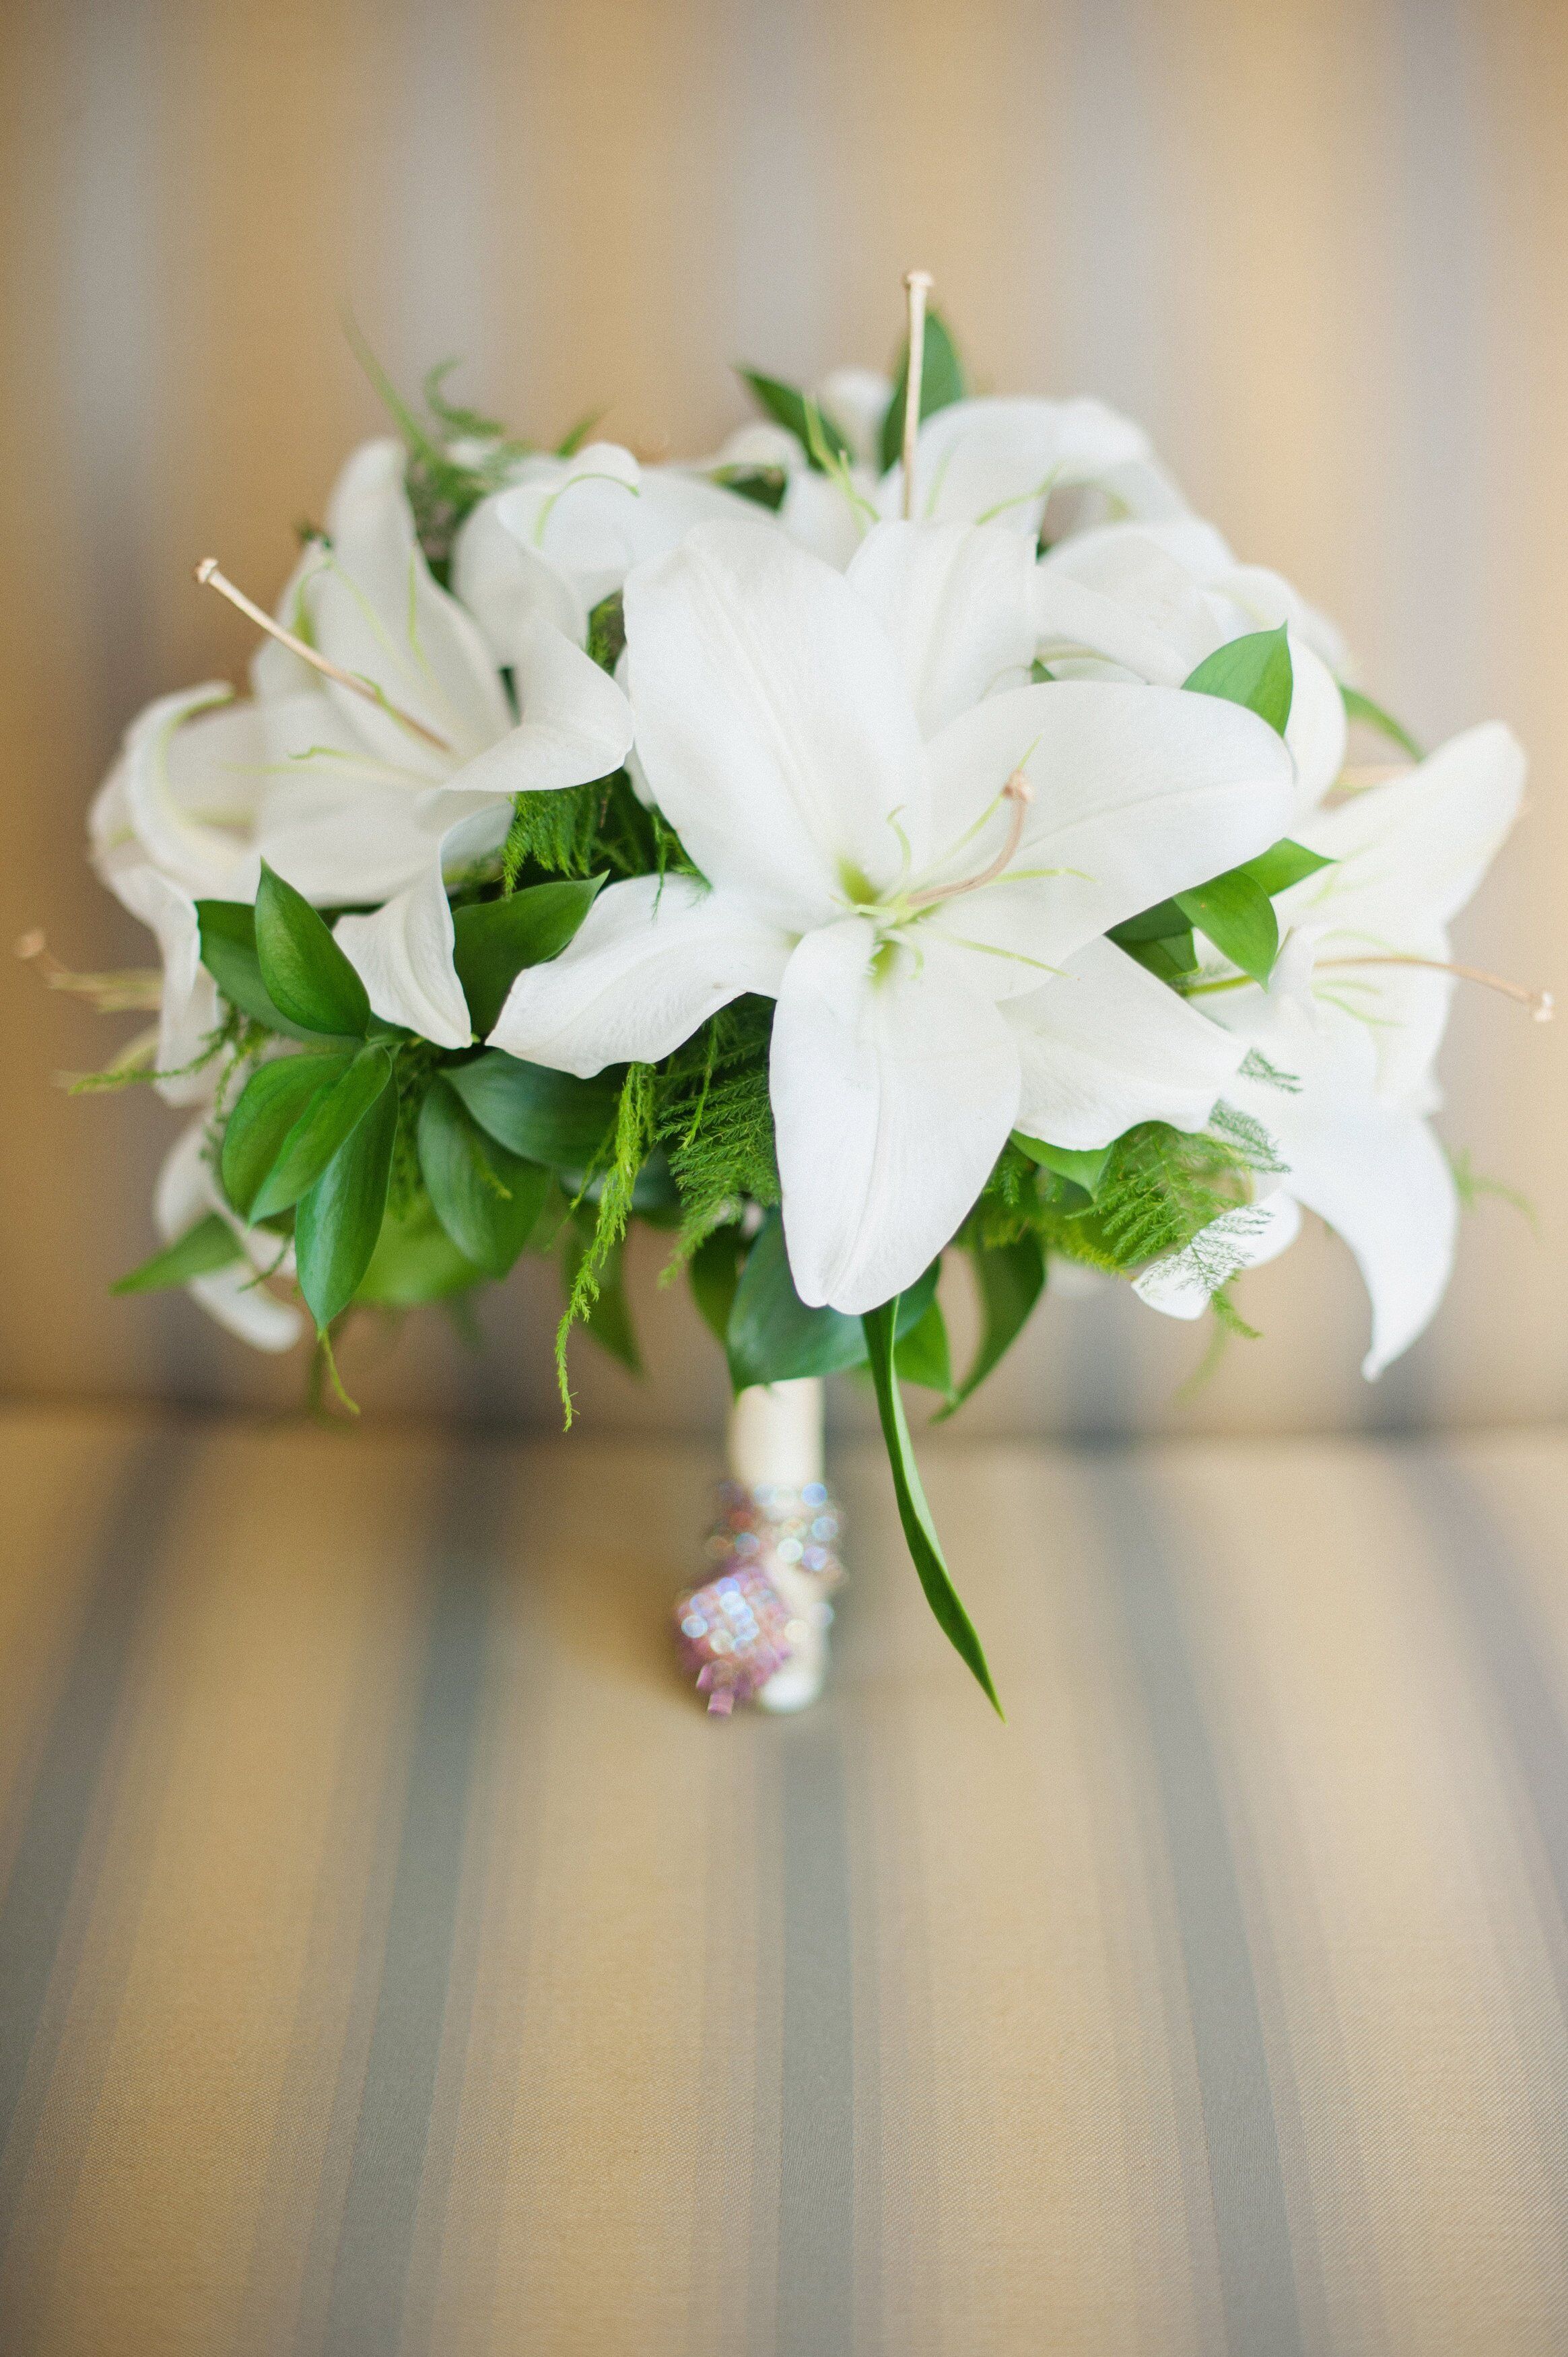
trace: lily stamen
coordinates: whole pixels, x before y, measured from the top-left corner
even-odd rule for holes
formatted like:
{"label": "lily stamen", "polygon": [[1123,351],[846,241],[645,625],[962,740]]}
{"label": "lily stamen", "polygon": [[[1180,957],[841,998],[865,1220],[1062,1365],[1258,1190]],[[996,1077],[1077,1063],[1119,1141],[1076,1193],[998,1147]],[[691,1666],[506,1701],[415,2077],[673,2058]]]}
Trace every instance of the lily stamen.
{"label": "lily stamen", "polygon": [[907,272],[904,281],[908,297],[908,339],[902,443],[903,485],[903,515],[906,522],[911,518],[916,447],[921,417],[925,320],[928,297],[934,283],[931,274],[921,269]]}
{"label": "lily stamen", "polygon": [[214,589],[254,624],[318,672],[364,698],[437,751],[449,754],[452,748],[446,741],[419,719],[397,706],[369,681],[338,665],[275,619],[229,580],[213,556],[202,560],[194,569],[197,583]]}
{"label": "lily stamen", "polygon": [[1010,865],[1019,847],[1026,820],[1027,810],[1034,798],[1034,790],[1021,768],[1010,775],[998,798],[1011,804],[1008,835],[1002,848],[986,867],[974,877],[956,883],[933,887],[909,896],[906,905],[912,909],[925,909],[973,891],[997,879]]}
{"label": "lily stamen", "polygon": [[1488,987],[1527,1007],[1536,1022],[1553,1020],[1555,1010],[1554,994],[1545,989],[1532,989],[1473,966],[1402,953],[1384,953],[1348,956],[1319,961],[1319,969],[1377,966],[1407,966],[1437,972]]}

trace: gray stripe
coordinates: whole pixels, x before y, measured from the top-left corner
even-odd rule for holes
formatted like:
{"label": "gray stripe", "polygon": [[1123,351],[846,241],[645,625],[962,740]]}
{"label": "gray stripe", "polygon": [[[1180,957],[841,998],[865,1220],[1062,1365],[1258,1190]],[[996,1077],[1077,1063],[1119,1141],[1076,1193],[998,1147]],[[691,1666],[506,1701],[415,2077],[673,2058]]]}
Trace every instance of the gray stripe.
{"label": "gray stripe", "polygon": [[166,1432],[137,1443],[102,1530],[76,1647],[44,1743],[0,1910],[0,2244],[10,2230],[35,2119],[17,2117],[29,2069],[47,2037],[43,2025],[48,1994],[90,1820],[124,1693],[134,1627],[164,1549],[173,1509],[194,1451],[191,1440]]}
{"label": "gray stripe", "polygon": [[497,1452],[476,1452],[462,1458],[460,1478],[450,1484],[435,1539],[423,1683],[412,1738],[408,1781],[375,2014],[335,2256],[324,2343],[333,2357],[387,2356],[399,2346],[446,2010],[473,1766],[484,1676],[489,1596],[505,1498],[504,1460]]}
{"label": "gray stripe", "polygon": [[1555,1921],[1546,1926],[1550,1949],[1560,1975],[1568,1975],[1563,1934],[1568,1917],[1568,1727],[1546,1677],[1522,1604],[1522,1585],[1505,1535],[1471,1480],[1449,1455],[1428,1446],[1404,1454],[1403,1465],[1428,1528],[1433,1555],[1445,1576],[1498,1705],[1498,1717],[1535,1818],[1555,1898]]}
{"label": "gray stripe", "polygon": [[1110,1541],[1111,1566],[1141,1687],[1154,1749],[1185,1969],[1204,2126],[1229,2357],[1298,2357],[1303,2346],[1283,2178],[1258,1994],[1219,1782],[1162,1529],[1143,1478],[1124,1458],[1110,1459],[1093,1477],[1099,1519]]}
{"label": "gray stripe", "polygon": [[850,1881],[844,1775],[835,1700],[830,1699],[778,1728],[782,1767],[783,2029],[776,2357],[840,2357],[854,2346],[854,2035]]}

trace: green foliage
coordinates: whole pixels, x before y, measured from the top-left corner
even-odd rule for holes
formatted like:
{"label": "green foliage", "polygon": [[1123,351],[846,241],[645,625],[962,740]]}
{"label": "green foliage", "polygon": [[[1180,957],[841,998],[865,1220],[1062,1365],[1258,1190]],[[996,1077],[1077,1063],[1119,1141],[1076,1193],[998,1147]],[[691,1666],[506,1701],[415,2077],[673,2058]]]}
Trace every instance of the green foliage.
{"label": "green foliage", "polygon": [[1156,1122],[1136,1125],[1109,1148],[1092,1196],[1078,1179],[1036,1163],[1037,1147],[1009,1141],[965,1231],[965,1240],[993,1250],[1032,1235],[1049,1250],[1115,1275],[1127,1276],[1149,1261],[1182,1251],[1211,1220],[1251,1200],[1254,1175],[1278,1172],[1280,1166],[1260,1125],[1221,1104],[1206,1133],[1190,1134]]}
{"label": "green foliage", "polygon": [[955,1399],[949,1338],[941,1308],[934,1294],[921,1316],[897,1337],[896,1358],[898,1378],[940,1393],[950,1406]]}
{"label": "green foliage", "polygon": [[207,1214],[178,1239],[112,1284],[109,1290],[116,1296],[183,1286],[195,1278],[220,1270],[242,1257],[242,1247],[231,1227],[218,1212]]}
{"label": "green foliage", "polygon": [[[400,394],[351,316],[345,316],[345,332],[357,359],[404,443],[408,455],[405,481],[422,548],[438,579],[446,574],[456,529],[480,500],[505,483],[530,446],[509,436],[498,421],[446,400],[442,387],[457,362],[452,359],[429,371],[423,388],[429,419],[422,419]],[[458,441],[467,446],[459,457],[450,446]]]}
{"label": "green foliage", "polygon": [[602,872],[624,877],[671,871],[697,873],[662,818],[639,803],[624,770],[607,777],[577,787],[518,794],[501,856],[503,888],[508,894],[522,882],[557,876],[586,880]]}
{"label": "green foliage", "polygon": [[228,1119],[220,1157],[220,1171],[225,1193],[235,1211],[247,1220],[266,1214],[253,1211],[259,1196],[278,1161],[286,1142],[314,1103],[345,1077],[354,1059],[348,1052],[291,1054],[263,1063],[253,1071]]}
{"label": "green foliage", "polygon": [[438,1300],[449,1300],[481,1283],[486,1273],[466,1257],[443,1228],[426,1195],[420,1191],[400,1205],[390,1200],[373,1254],[355,1294],[355,1304],[403,1311]]}
{"label": "green foliage", "polygon": [[819,471],[832,471],[834,460],[848,465],[854,456],[843,436],[810,396],[795,387],[755,371],[740,367],[737,371],[767,414],[800,441],[810,465]]}
{"label": "green foliage", "polygon": [[1267,896],[1273,897],[1334,862],[1331,858],[1316,853],[1289,838],[1283,838],[1269,849],[1243,865],[1238,872],[1251,877]]}
{"label": "green foliage", "polygon": [[262,982],[271,1000],[290,1023],[317,1035],[362,1037],[370,1026],[371,1011],[362,980],[333,938],[324,920],[306,899],[263,861],[255,907],[255,944]]}
{"label": "green foliage", "polygon": [[1007,1243],[989,1246],[976,1238],[965,1243],[973,1266],[982,1308],[982,1332],[973,1362],[939,1415],[939,1421],[951,1415],[972,1394],[998,1363],[1026,1324],[1046,1282],[1046,1257],[1038,1235],[1026,1232]]}
{"label": "green foliage", "polygon": [[431,1202],[444,1228],[466,1258],[488,1275],[498,1278],[508,1274],[532,1234],[552,1181],[547,1168],[508,1151],[478,1125],[446,1079],[437,1076],[425,1092],[418,1122],[417,1146],[420,1168]]}
{"label": "green foliage", "polygon": [[725,1346],[738,1285],[740,1264],[745,1248],[739,1224],[727,1224],[713,1230],[693,1252],[687,1265],[692,1294],[701,1315],[721,1346]]}
{"label": "green foliage", "polygon": [[656,1125],[658,1137],[666,1149],[682,1205],[682,1248],[688,1254],[709,1231],[748,1200],[768,1208],[780,1200],[768,1083],[768,1060],[774,1002],[748,994],[711,1017],[660,1070]]}
{"label": "green foliage", "polygon": [[1014,1142],[1034,1162],[1080,1187],[1090,1198],[1096,1194],[1113,1150],[1111,1146],[1094,1149],[1068,1149],[1028,1137],[1023,1132],[1013,1133]]}
{"label": "green foliage", "polygon": [[780,1214],[774,1209],[768,1214],[752,1245],[740,1275],[725,1338],[732,1383],[736,1394],[751,1385],[826,1373],[864,1362],[867,1349],[859,1320],[829,1308],[810,1308],[800,1300],[790,1275]]}
{"label": "green foliage", "polygon": [[394,1088],[385,1087],[296,1207],[295,1235],[299,1285],[321,1336],[352,1299],[370,1266],[386,1209],[393,1145],[398,1121],[398,1096]]}
{"label": "green foliage", "polygon": [[1410,732],[1392,716],[1359,690],[1341,684],[1341,694],[1348,717],[1369,726],[1397,744],[1415,762],[1424,758],[1421,746]]}
{"label": "green foliage", "polygon": [[266,1031],[319,1045],[319,1035],[308,1027],[293,1022],[274,1001],[263,982],[256,947],[255,911],[251,904],[201,899],[197,902],[201,959],[225,1001]]}
{"label": "green foliage", "polygon": [[981,1642],[952,1582],[917,1468],[899,1390],[896,1362],[898,1303],[894,1301],[866,1314],[863,1322],[901,1524],[924,1592],[940,1626],[976,1679],[1000,1717],[1004,1716]]}
{"label": "green foliage", "polygon": [[513,1058],[492,1049],[474,1058],[445,1068],[445,1078],[478,1125],[510,1153],[552,1168],[582,1172],[601,1161],[607,1147],[618,1103],[618,1084],[611,1075],[585,1080]]}
{"label": "green foliage", "polygon": [[1223,645],[1198,665],[1183,683],[1186,690],[1230,701],[1250,708],[1283,736],[1289,718],[1294,693],[1294,672],[1285,625],[1275,630],[1245,635]]}
{"label": "green foliage", "polygon": [[[968,389],[965,372],[955,342],[938,311],[928,308],[924,323],[920,414],[921,421],[966,397]],[[883,421],[880,447],[881,464],[885,472],[897,463],[901,455],[908,371],[908,350],[907,342],[901,355],[894,391]]]}
{"label": "green foliage", "polygon": [[626,646],[626,636],[623,593],[617,590],[600,601],[589,614],[586,650],[592,660],[607,672],[613,674]]}
{"label": "green foliage", "polygon": [[[599,1193],[591,1232],[585,1237],[580,1253],[571,1244],[567,1248],[575,1265],[570,1270],[566,1306],[557,1331],[556,1357],[558,1381],[568,1426],[574,1409],[566,1368],[566,1344],[573,1325],[582,1320],[593,1326],[593,1313],[619,1284],[619,1251],[631,1213],[638,1178],[654,1143],[655,1072],[650,1064],[628,1066],[620,1087],[613,1142]],[[612,1309],[601,1313],[598,1330],[601,1335],[617,1330]]]}
{"label": "green foliage", "polygon": [[338,1078],[309,1099],[284,1138],[274,1162],[250,1203],[248,1217],[261,1222],[292,1207],[317,1178],[386,1089],[392,1077],[392,1059],[385,1047],[375,1042],[361,1049]]}
{"label": "green foliage", "polygon": [[1279,951],[1278,924],[1271,900],[1262,886],[1241,869],[1230,871],[1208,884],[1174,896],[1178,908],[1193,927],[1202,931],[1230,962],[1262,984],[1267,981]]}
{"label": "green foliage", "polygon": [[604,880],[603,875],[582,881],[563,881],[535,886],[500,898],[472,903],[454,910],[454,960],[476,1036],[482,1039],[494,1028],[516,975],[525,967],[553,958],[576,934]]}

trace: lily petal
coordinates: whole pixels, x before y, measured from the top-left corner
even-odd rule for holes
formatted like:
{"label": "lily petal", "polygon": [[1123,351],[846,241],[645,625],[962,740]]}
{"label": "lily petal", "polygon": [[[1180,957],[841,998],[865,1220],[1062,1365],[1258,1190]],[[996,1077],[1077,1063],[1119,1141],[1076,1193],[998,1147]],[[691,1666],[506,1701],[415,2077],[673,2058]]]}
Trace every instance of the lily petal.
{"label": "lily petal", "polygon": [[212,1092],[211,1075],[206,1069],[189,1072],[184,1069],[199,1057],[219,1021],[216,985],[201,963],[199,920],[193,897],[149,865],[124,868],[109,879],[118,899],[154,931],[159,942],[164,969],[160,1009],[156,1070],[166,1076],[155,1082],[159,1096],[175,1105],[205,1102]]}
{"label": "lily petal", "polygon": [[[1088,482],[1108,469],[1148,457],[1148,441],[1141,429],[1098,400],[997,399],[980,396],[946,406],[923,423],[917,446],[914,517],[921,522],[995,522],[1036,539],[1049,493],[1055,486]],[[879,500],[884,515],[898,515],[904,503],[901,464],[884,478]]]}
{"label": "lily petal", "polygon": [[1023,1082],[1017,1125],[1025,1134],[1070,1149],[1103,1146],[1139,1121],[1160,1120],[1187,1130],[1201,1129],[1243,1059],[1246,1043],[1209,1022],[1114,945],[1101,939],[1088,943],[1067,962],[1062,976],[1005,1004],[1003,1011],[1018,1042]]}
{"label": "lily petal", "polygon": [[542,614],[533,612],[520,625],[514,658],[521,719],[518,726],[446,780],[443,791],[515,793],[563,789],[608,776],[621,765],[632,743],[632,716],[627,697],[612,677]]}
{"label": "lily petal", "polygon": [[1016,1118],[1020,1075],[1015,1040],[994,1006],[971,986],[959,960],[934,943],[918,957],[905,948],[878,953],[875,931],[863,919],[849,919],[810,934],[796,950],[784,974],[774,1026],[770,1073],[789,1258],[800,1299],[858,1315],[911,1285],[951,1237],[974,1202]]}
{"label": "lily petal", "polygon": [[847,570],[849,584],[877,617],[899,658],[922,737],[929,737],[998,687],[1026,682],[1036,643],[1030,591],[1032,564],[1029,544],[1016,533],[997,529],[894,522],[877,524],[861,544]]}
{"label": "lily petal", "polygon": [[279,1257],[278,1241],[263,1232],[244,1230],[217,1189],[207,1158],[207,1122],[200,1119],[185,1131],[166,1157],[155,1190],[154,1219],[163,1241],[174,1243],[200,1220],[216,1211],[236,1232],[245,1256],[226,1267],[192,1280],[186,1288],[216,1321],[252,1347],[274,1353],[291,1349],[305,1329],[300,1313],[253,1281]]}
{"label": "lily petal", "polygon": [[918,862],[926,836],[924,775],[913,708],[893,648],[873,613],[844,578],[768,527],[725,523],[699,526],[671,555],[637,569],[626,586],[629,687],[639,750],[650,788],[699,867],[716,885],[736,888],[781,925],[795,931],[831,920],[865,884],[892,885],[904,863],[894,812]]}
{"label": "lily petal", "polygon": [[616,1062],[656,1060],[671,1053],[715,1010],[746,992],[773,995],[789,962],[790,941],[736,895],[710,891],[691,877],[642,877],[612,886],[598,896],[575,937],[556,958],[519,974],[489,1042],[519,1058],[587,1077]]}
{"label": "lily petal", "polygon": [[1286,1103],[1271,1123],[1289,1173],[1282,1183],[1304,1206],[1315,1211],[1343,1237],[1357,1260],[1372,1305],[1372,1337],[1361,1372],[1372,1381],[1423,1331],[1438,1308],[1451,1274],[1457,1225],[1457,1194],[1449,1163],[1429,1125],[1413,1114],[1368,1096],[1336,1096],[1316,1090]]}
{"label": "lily petal", "polygon": [[1234,1276],[1276,1258],[1295,1241],[1300,1230],[1300,1208],[1291,1194],[1279,1190],[1259,1201],[1224,1212],[1207,1225],[1182,1252],[1153,1264],[1133,1280],[1133,1290],[1146,1305],[1167,1316],[1191,1320],[1205,1313],[1216,1291]]}
{"label": "lily petal", "polygon": [[[803,468],[790,475],[777,519],[787,537],[839,571],[848,566],[865,536],[868,517],[848,494],[838,478]],[[867,470],[853,469],[851,481],[865,500],[871,515],[875,515],[876,477]]]}
{"label": "lily petal", "polygon": [[101,797],[92,827],[102,869],[120,826],[147,860],[193,895],[224,895],[251,856],[248,834],[265,767],[266,748],[256,707],[250,704],[229,705],[229,686],[216,683],[158,699],[141,714],[126,733],[121,763]]}
{"label": "lily petal", "polygon": [[442,753],[384,710],[333,682],[327,686],[346,723],[382,759],[435,780],[507,732],[511,721],[494,660],[468,613],[434,581],[419,544],[403,482],[404,452],[389,438],[366,445],[347,463],[335,489],[327,517],[332,546],[317,550],[317,565],[299,590],[318,649],[344,669],[368,680],[444,742]]}
{"label": "lily petal", "polygon": [[400,1025],[441,1047],[455,1049],[469,1047],[474,1035],[466,1000],[454,963],[455,928],[438,860],[432,859],[419,880],[371,915],[341,917],[333,935],[364,984],[373,1012],[384,1021]]}
{"label": "lily petal", "polygon": [[1008,807],[997,800],[1004,782],[1020,767],[1035,791],[1017,850],[1000,881],[955,897],[932,912],[926,924],[992,964],[992,995],[1015,996],[1112,924],[1262,852],[1282,834],[1294,792],[1294,764],[1279,735],[1251,712],[1217,698],[1161,688],[1064,682],[1020,689],[992,697],[952,724],[926,748],[933,803],[943,834],[968,844],[937,876],[940,882],[971,872],[1004,844]]}
{"label": "lily petal", "polygon": [[1424,930],[1446,924],[1469,900],[1519,813],[1527,770],[1522,748],[1504,724],[1491,721],[1460,733],[1416,767],[1313,819],[1300,833],[1307,846],[1337,862],[1282,898],[1283,913],[1320,925],[1391,936],[1417,923]]}

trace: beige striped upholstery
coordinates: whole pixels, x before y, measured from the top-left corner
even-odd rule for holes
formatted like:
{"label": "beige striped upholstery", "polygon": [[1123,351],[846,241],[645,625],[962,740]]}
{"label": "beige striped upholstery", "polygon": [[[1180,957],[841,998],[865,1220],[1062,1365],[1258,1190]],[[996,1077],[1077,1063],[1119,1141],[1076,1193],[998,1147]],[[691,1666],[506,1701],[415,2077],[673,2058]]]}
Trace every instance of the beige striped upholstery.
{"label": "beige striped upholstery", "polygon": [[575,1441],[520,1449],[381,1433],[166,1424],[27,1410],[0,1426],[6,1558],[0,1605],[0,2339],[8,2357],[595,2352],[595,2357],[907,2356],[1546,2357],[1568,2342],[1568,2075],[1563,1904],[1568,1893],[1568,1445],[1549,1434],[1433,1444],[1187,1443],[1136,1455],[929,1448],[929,1487],[999,1672],[1010,1724],[994,1724],[934,1631],[897,1542],[880,1467],[856,1453],[840,1466],[854,1564],[833,1698],[802,1721],[710,1724],[674,1679],[660,1632],[714,1469],[702,1451]]}

